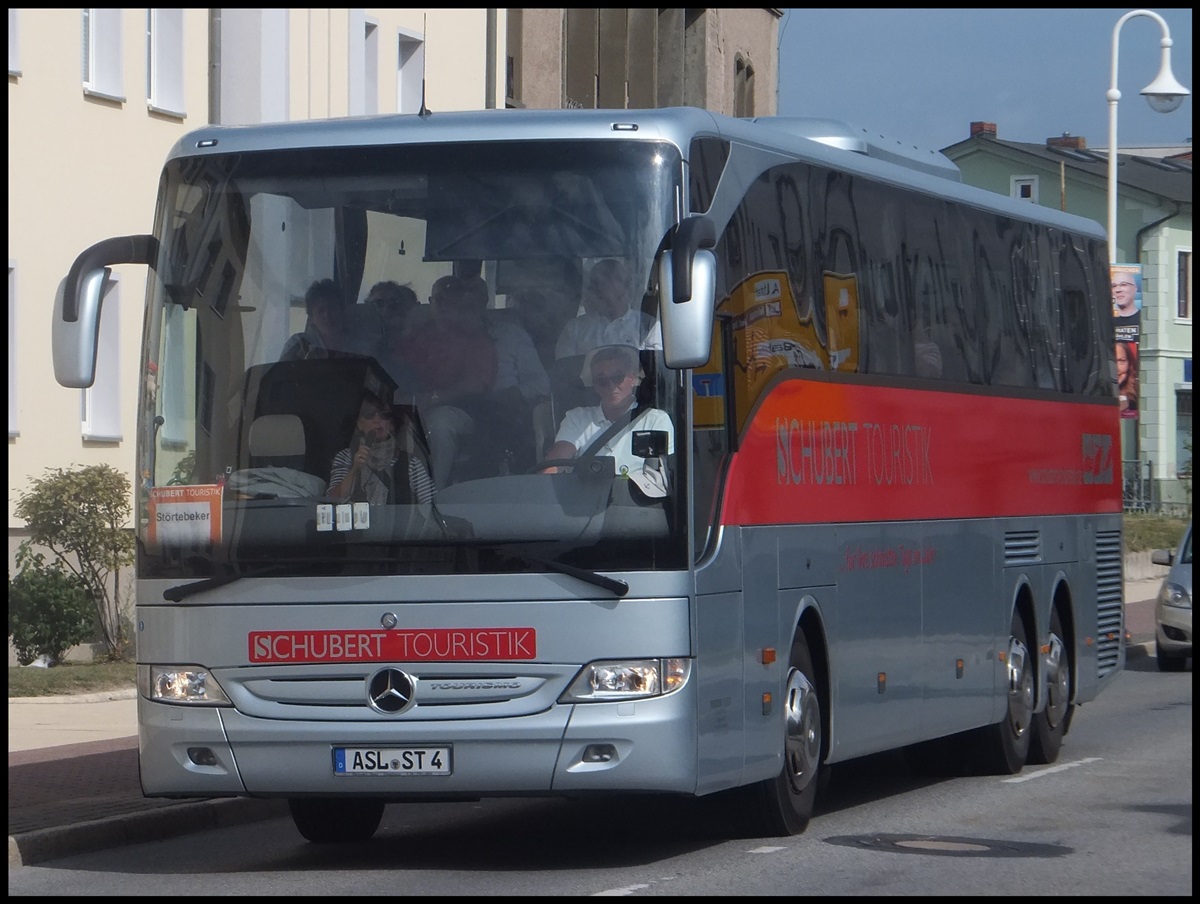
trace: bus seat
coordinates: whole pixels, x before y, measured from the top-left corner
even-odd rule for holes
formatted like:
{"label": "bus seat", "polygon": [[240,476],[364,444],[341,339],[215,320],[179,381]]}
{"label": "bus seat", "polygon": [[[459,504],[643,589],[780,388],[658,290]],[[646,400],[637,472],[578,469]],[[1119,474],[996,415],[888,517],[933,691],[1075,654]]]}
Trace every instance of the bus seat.
{"label": "bus seat", "polygon": [[248,467],[231,473],[227,482],[227,489],[243,498],[311,498],[323,496],[326,488],[326,480],[305,470],[306,449],[305,430],[301,417],[293,414],[269,414],[256,417],[248,430],[247,449],[249,456]]}
{"label": "bus seat", "polygon": [[567,411],[573,408],[598,405],[599,399],[593,387],[584,385],[581,374],[586,355],[574,355],[560,358],[555,361],[548,374],[551,388],[551,413],[556,432]]}
{"label": "bus seat", "polygon": [[[285,361],[252,365],[246,372],[242,397],[244,409],[243,418],[252,427],[257,420],[268,415],[293,415],[299,418],[304,429],[304,471],[327,478],[333,458],[349,441],[364,389],[391,399],[396,385],[372,357],[347,356],[334,358]],[[249,437],[245,436],[248,453]]]}
{"label": "bus seat", "polygon": [[248,439],[249,463],[251,467],[286,467],[303,470],[305,465],[306,445],[303,423],[299,416],[292,414],[270,414],[257,417],[251,424]]}

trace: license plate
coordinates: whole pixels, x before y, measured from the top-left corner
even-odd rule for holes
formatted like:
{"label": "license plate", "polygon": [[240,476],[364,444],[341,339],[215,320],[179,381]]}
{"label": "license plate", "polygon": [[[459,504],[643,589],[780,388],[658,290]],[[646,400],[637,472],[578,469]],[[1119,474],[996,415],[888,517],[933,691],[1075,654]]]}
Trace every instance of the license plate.
{"label": "license plate", "polygon": [[365,775],[386,774],[409,775],[452,775],[452,762],[451,747],[333,748],[334,775]]}

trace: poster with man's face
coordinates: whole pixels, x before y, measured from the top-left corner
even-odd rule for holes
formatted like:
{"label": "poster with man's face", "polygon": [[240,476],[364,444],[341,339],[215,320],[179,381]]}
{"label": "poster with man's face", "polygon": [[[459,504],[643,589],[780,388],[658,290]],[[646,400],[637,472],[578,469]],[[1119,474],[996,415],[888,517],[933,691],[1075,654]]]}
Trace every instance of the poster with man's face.
{"label": "poster with man's face", "polygon": [[1134,335],[1125,337],[1137,341],[1136,329],[1139,324],[1142,305],[1142,281],[1141,264],[1111,264],[1110,271],[1113,313],[1118,331],[1123,327],[1134,327]]}

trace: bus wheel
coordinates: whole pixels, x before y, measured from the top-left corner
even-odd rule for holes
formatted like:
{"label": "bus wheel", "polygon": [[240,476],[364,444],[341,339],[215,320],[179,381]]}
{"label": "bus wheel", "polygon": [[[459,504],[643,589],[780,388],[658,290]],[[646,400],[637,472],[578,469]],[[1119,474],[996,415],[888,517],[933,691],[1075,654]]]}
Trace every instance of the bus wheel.
{"label": "bus wheel", "polygon": [[1070,703],[1070,660],[1063,637],[1063,632],[1058,612],[1056,607],[1051,613],[1049,651],[1045,661],[1048,697],[1045,709],[1034,717],[1028,761],[1033,764],[1049,764],[1055,762],[1060,752],[1066,727],[1072,707]]}
{"label": "bus wheel", "polygon": [[987,774],[1017,774],[1028,759],[1032,733],[1031,728],[1034,700],[1034,669],[1028,641],[1028,632],[1020,615],[1014,612],[1005,664],[1007,691],[1007,704],[1005,718],[997,724],[979,729],[976,738],[976,750],[975,765],[980,772]]}
{"label": "bus wheel", "polygon": [[289,807],[295,826],[303,837],[312,843],[342,843],[366,841],[372,837],[380,824],[385,806],[385,801],[368,799],[340,799],[302,798],[288,800]]}
{"label": "bus wheel", "polygon": [[783,701],[785,728],[783,766],[779,775],[743,789],[744,800],[752,834],[772,836],[795,835],[804,831],[812,815],[819,784],[823,735],[821,710],[811,657],[806,643],[801,637],[793,643]]}

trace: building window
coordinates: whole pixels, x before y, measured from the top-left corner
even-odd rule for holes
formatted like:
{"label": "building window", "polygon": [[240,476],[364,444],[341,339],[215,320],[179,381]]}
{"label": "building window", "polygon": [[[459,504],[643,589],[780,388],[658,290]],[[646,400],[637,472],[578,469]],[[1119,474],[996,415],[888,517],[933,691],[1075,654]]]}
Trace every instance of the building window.
{"label": "building window", "polygon": [[563,65],[564,107],[571,109],[593,109],[597,107],[599,19],[599,10],[567,8],[565,14],[563,45]]}
{"label": "building window", "polygon": [[10,8],[8,12],[8,75],[13,76],[21,76],[19,54],[18,27],[18,11]]}
{"label": "building window", "polygon": [[122,439],[120,417],[120,293],[119,277],[111,275],[105,283],[100,315],[99,335],[96,353],[95,378],[92,386],[81,391],[81,407],[82,435],[85,440],[116,441]]}
{"label": "building window", "polygon": [[734,106],[734,117],[751,117],[755,116],[754,101],[754,69],[739,55],[735,63]]}
{"label": "building window", "polygon": [[1177,387],[1176,394],[1176,471],[1179,476],[1190,476],[1191,472],[1192,416],[1192,397],[1191,388],[1189,384],[1185,387]]}
{"label": "building window", "polygon": [[378,86],[379,82],[379,29],[378,22],[372,19],[365,19],[364,24],[363,65],[364,82],[363,87],[363,114],[374,114],[379,112]]}
{"label": "building window", "polygon": [[1178,252],[1177,287],[1177,318],[1181,320],[1191,320],[1191,275],[1192,271],[1190,250]]}
{"label": "building window", "polygon": [[182,118],[185,114],[184,95],[184,74],[183,9],[148,9],[147,14],[147,104],[152,111]]}
{"label": "building window", "polygon": [[422,109],[425,47],[423,35],[401,30],[398,39],[397,98],[397,113],[418,113]]}
{"label": "building window", "polygon": [[9,363],[8,368],[8,434],[11,439],[19,435],[17,396],[17,305],[15,265],[10,259],[8,267],[8,352]]}
{"label": "building window", "polygon": [[1038,176],[1015,176],[1010,179],[1010,196],[1015,199],[1038,203]]}
{"label": "building window", "polygon": [[83,21],[82,36],[83,88],[85,94],[123,102],[125,98],[123,89],[121,39],[121,9],[109,9],[91,8],[82,10]]}
{"label": "building window", "polygon": [[505,96],[507,108],[519,108],[524,107],[521,80],[524,62],[523,55],[523,11],[519,9],[509,9],[506,18],[506,45]]}

